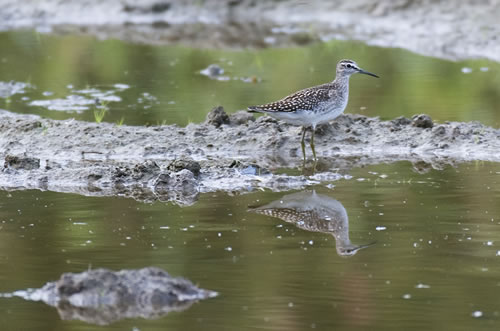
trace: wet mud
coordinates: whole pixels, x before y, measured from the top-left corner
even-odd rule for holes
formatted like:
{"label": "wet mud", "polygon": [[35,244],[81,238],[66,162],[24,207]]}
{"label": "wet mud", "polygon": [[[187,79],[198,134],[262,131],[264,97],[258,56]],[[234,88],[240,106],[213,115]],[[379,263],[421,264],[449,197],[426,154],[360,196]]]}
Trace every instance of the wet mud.
{"label": "wet mud", "polygon": [[193,0],[149,0],[138,2],[130,0],[113,0],[103,1],[95,0],[69,1],[5,0],[0,11],[0,29],[36,28],[40,32],[63,33],[82,33],[95,35],[99,38],[111,38],[150,44],[162,44],[179,43],[196,47],[263,47],[287,45],[301,45],[320,40],[342,39],[359,40],[372,45],[404,48],[421,54],[449,59],[484,58],[500,61],[500,27],[497,23],[500,12],[500,2],[495,0],[474,1],[468,0],[459,2],[418,0],[378,1],[361,0],[349,1],[307,1],[297,0],[275,1],[231,0],[226,1],[214,0],[197,1]]}
{"label": "wet mud", "polygon": [[5,190],[36,189],[96,196],[124,196],[143,201],[171,201],[185,206],[195,203],[199,193],[219,191],[234,192],[247,192],[257,189],[280,191],[303,188],[309,185],[327,183],[343,178],[350,168],[373,164],[409,161],[420,172],[468,161],[500,161],[500,130],[474,122],[455,122],[435,123],[429,116],[422,114],[409,118],[401,117],[388,121],[352,114],[344,114],[333,122],[317,127],[315,142],[319,160],[316,166],[316,173],[312,173],[312,157],[310,149],[306,149],[308,161],[304,170],[300,144],[300,128],[263,116],[256,118],[243,111],[229,115],[219,106],[207,114],[207,121],[182,127],[171,125],[143,127],[67,120],[62,121],[1,111],[0,116],[0,157],[4,165],[0,175],[0,187]]}

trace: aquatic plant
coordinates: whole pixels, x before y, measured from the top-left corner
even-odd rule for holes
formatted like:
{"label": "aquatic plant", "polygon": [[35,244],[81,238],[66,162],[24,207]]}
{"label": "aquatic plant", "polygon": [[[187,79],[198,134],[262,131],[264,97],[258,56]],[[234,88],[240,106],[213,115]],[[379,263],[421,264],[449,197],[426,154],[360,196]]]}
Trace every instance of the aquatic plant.
{"label": "aquatic plant", "polygon": [[124,116],[122,116],[120,120],[116,122],[117,127],[118,126],[122,126],[124,122]]}
{"label": "aquatic plant", "polygon": [[94,118],[97,123],[101,123],[105,115],[109,109],[108,105],[109,103],[109,101],[105,100],[96,99],[96,105],[98,105],[94,108],[93,115],[94,113]]}
{"label": "aquatic plant", "polygon": [[98,107],[100,108],[95,108],[93,112],[96,123],[101,123],[105,115],[108,110],[108,108],[104,107]]}

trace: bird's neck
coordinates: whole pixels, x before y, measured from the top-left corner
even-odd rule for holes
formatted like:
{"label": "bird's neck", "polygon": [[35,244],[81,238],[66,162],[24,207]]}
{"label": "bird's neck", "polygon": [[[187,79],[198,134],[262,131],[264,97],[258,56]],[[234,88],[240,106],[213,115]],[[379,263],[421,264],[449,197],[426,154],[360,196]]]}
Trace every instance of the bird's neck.
{"label": "bird's neck", "polygon": [[337,75],[333,82],[335,84],[348,86],[349,82],[350,75],[345,76],[343,75]]}
{"label": "bird's neck", "polygon": [[341,96],[347,97],[347,96],[349,92],[349,77],[351,76],[337,76],[333,82],[331,84],[332,86],[336,91],[335,95],[338,97]]}
{"label": "bird's neck", "polygon": [[351,243],[349,237],[349,226],[348,219],[346,218],[336,224],[336,228],[334,232],[334,236],[338,245],[343,246],[350,245]]}

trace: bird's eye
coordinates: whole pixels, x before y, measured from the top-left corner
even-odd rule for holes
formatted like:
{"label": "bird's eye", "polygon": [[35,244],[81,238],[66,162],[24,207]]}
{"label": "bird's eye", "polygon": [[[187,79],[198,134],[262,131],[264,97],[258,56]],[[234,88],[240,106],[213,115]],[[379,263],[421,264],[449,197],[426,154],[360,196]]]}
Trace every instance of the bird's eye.
{"label": "bird's eye", "polygon": [[347,68],[351,68],[352,67],[351,64],[347,64],[346,66]]}

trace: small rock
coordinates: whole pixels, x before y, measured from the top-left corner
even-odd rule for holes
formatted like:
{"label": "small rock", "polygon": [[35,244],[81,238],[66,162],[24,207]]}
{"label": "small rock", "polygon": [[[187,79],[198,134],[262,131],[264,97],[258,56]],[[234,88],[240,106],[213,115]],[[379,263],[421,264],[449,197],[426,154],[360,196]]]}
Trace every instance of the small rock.
{"label": "small rock", "polygon": [[20,126],[20,130],[21,129],[26,132],[35,129],[40,128],[42,127],[42,123],[38,121],[33,121],[35,122],[29,122],[25,124]]}
{"label": "small rock", "polygon": [[225,109],[221,106],[217,106],[212,109],[208,114],[206,120],[206,122],[213,125],[218,128],[219,127],[223,124],[229,124],[230,120],[229,121],[229,117],[224,110]]}
{"label": "small rock", "polygon": [[403,116],[401,116],[396,118],[392,120],[391,119],[391,123],[396,126],[410,125],[409,124],[413,122],[409,119]]}
{"label": "small rock", "polygon": [[440,125],[435,127],[434,127],[432,131],[434,135],[439,135],[441,136],[446,134],[446,127],[444,125]]}
{"label": "small rock", "polygon": [[176,160],[169,164],[168,166],[168,170],[175,172],[182,171],[180,170],[186,169],[192,172],[195,177],[198,177],[200,173],[201,167],[199,163],[193,160],[189,159],[185,160]]}
{"label": "small rock", "polygon": [[337,123],[342,126],[346,127],[350,127],[355,124],[354,118],[345,114],[341,114],[335,121],[335,123]]}
{"label": "small rock", "polygon": [[118,167],[113,171],[112,176],[113,181],[128,182],[138,182],[136,181],[146,182],[155,177],[160,173],[160,167],[153,161],[145,161],[145,162],[137,164],[132,168],[128,167]]}
{"label": "small rock", "polygon": [[92,173],[88,175],[87,178],[89,182],[93,182],[98,180],[102,178],[104,176],[101,174],[96,174]]}
{"label": "small rock", "polygon": [[[316,136],[321,137],[328,134],[332,134],[334,130],[334,129],[331,123],[322,123],[324,124],[320,124],[316,127],[315,134]],[[302,131],[300,131],[300,134],[302,134]]]}
{"label": "small rock", "polygon": [[421,115],[415,115],[412,117],[413,125],[413,126],[423,128],[432,128],[433,126],[433,122],[429,115],[423,114],[419,114]]}
{"label": "small rock", "polygon": [[265,116],[261,116],[256,119],[256,123],[278,123],[278,120],[273,117],[272,117],[268,115],[263,115]]}
{"label": "small rock", "polygon": [[132,171],[132,178],[135,180],[148,180],[154,177],[155,176],[157,176],[160,171],[160,167],[153,161],[148,160],[142,163],[136,164]]}
{"label": "small rock", "polygon": [[20,169],[27,170],[31,170],[40,168],[40,159],[36,158],[27,157],[23,156],[19,156],[7,155],[5,158],[4,168]]}
{"label": "small rock", "polygon": [[351,114],[352,119],[356,122],[363,123],[367,122],[368,118],[367,116],[358,114]]}

